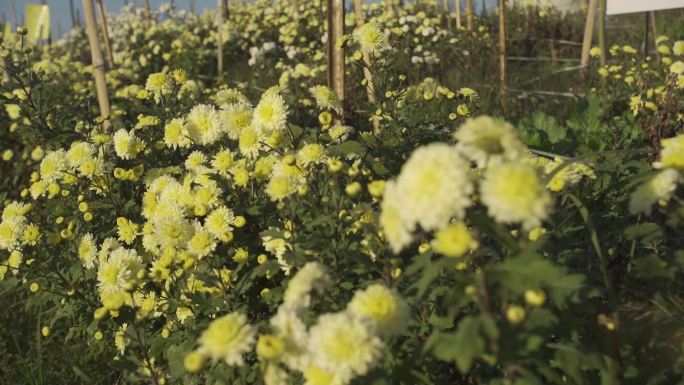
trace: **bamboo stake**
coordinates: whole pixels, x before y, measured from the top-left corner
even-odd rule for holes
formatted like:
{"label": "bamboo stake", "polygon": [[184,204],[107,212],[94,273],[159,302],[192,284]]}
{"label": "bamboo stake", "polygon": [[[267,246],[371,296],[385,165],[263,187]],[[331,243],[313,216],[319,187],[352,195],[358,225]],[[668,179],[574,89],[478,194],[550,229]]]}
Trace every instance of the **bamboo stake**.
{"label": "bamboo stake", "polygon": [[442,5],[443,11],[446,17],[448,31],[452,29],[452,25],[450,13],[449,0],[442,0]]}
{"label": "bamboo stake", "polygon": [[104,5],[103,0],[97,0],[97,4],[99,13],[101,20],[100,26],[102,31],[104,41],[104,45],[107,62],[109,69],[113,69],[114,67],[113,53],[112,51],[111,44],[108,32],[108,27],[107,22],[106,11]]}
{"label": "bamboo stake", "polygon": [[456,26],[459,31],[462,27],[461,12],[461,0],[456,0],[456,5],[455,3],[456,11]]}
{"label": "bamboo stake", "polygon": [[660,54],[658,50],[657,49],[658,45],[657,40],[658,42],[658,37],[657,26],[656,22],[655,11],[650,11],[649,14],[650,19],[651,31],[653,36],[655,51],[658,58],[660,59]]}
{"label": "bamboo stake", "polygon": [[602,67],[606,64],[606,28],[605,24],[606,18],[606,12],[607,0],[599,0],[598,29],[598,35],[600,54],[600,61]]}
{"label": "bamboo stake", "polygon": [[72,27],[73,29],[76,25],[76,16],[74,7],[73,2],[73,0],[69,0],[70,9],[70,13],[72,22]]}
{"label": "bamboo stake", "polygon": [[223,36],[222,32],[223,28],[224,4],[223,0],[217,0],[216,24],[217,30],[217,46],[218,50],[217,55],[217,74],[220,79],[223,74],[224,65],[223,60]]}
{"label": "bamboo stake", "polygon": [[93,0],[82,0],[87,34],[90,46],[92,59],[93,75],[95,81],[99,106],[101,115],[104,119],[103,126],[105,134],[111,126],[110,117],[111,113],[106,81],[105,75],[104,62],[101,51],[97,34],[95,16],[93,4]]}
{"label": "bamboo stake", "polygon": [[144,0],[144,5],[145,17],[146,19],[150,19],[150,16],[151,12],[149,0]]}
{"label": "bamboo stake", "polygon": [[344,119],[345,92],[344,55],[344,50],[340,44],[344,35],[344,0],[327,0],[328,12],[328,85],[336,94],[342,103],[343,109],[341,118]]}
{"label": "bamboo stake", "polygon": [[81,27],[82,27],[80,11],[80,9],[76,9],[76,26],[80,28]]}
{"label": "bamboo stake", "polygon": [[[365,50],[361,50],[364,64],[363,72],[366,83],[367,100],[370,104],[374,104],[376,100],[373,78],[371,73],[368,67],[370,66],[370,54]],[[365,15],[363,9],[363,0],[353,0],[353,3],[357,27],[365,24]],[[372,119],[373,131],[377,134],[379,130],[379,121],[374,113]]]}
{"label": "bamboo stake", "polygon": [[13,0],[10,1],[12,16],[12,22],[15,29],[18,24],[17,13],[15,4]]}
{"label": "bamboo stake", "polygon": [[195,15],[196,11],[195,13],[195,0],[190,0],[190,10],[191,14]]}
{"label": "bamboo stake", "polygon": [[499,56],[500,74],[499,72],[501,106],[504,114],[507,114],[507,92],[506,69],[506,0],[499,0]]}
{"label": "bamboo stake", "polygon": [[482,0],[482,16],[485,17],[487,13],[487,11],[486,0]]}
{"label": "bamboo stake", "polygon": [[[644,48],[643,56],[644,60],[644,62],[649,55],[650,48],[649,50],[649,29],[650,19],[648,13],[649,12],[645,12],[645,17],[644,36],[644,40],[643,44]],[[657,48],[656,51],[657,53]]]}
{"label": "bamboo stake", "polygon": [[472,32],[474,28],[474,21],[473,0],[466,0],[466,28],[468,32]]}
{"label": "bamboo stake", "polygon": [[583,42],[581,56],[581,65],[585,67],[585,74],[589,63],[590,52],[593,36],[593,32],[595,20],[597,0],[590,0],[588,9],[587,10],[587,15]]}

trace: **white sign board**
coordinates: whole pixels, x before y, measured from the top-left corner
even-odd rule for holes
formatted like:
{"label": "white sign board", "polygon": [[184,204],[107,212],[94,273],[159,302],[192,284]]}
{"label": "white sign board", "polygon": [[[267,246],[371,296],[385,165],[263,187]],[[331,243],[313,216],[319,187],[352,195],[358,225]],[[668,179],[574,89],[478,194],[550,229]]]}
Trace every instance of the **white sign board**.
{"label": "white sign board", "polygon": [[607,0],[607,14],[609,15],[629,13],[641,12],[677,8],[684,8],[684,0],[647,0],[649,1],[641,0]]}

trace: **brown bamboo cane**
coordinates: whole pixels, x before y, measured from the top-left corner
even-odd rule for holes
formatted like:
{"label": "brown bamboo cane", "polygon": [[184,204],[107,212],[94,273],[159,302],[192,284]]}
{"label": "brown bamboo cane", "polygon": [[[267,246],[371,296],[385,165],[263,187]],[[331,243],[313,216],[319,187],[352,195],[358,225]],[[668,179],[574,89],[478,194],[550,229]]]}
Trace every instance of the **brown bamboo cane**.
{"label": "brown bamboo cane", "polygon": [[[374,104],[376,100],[374,84],[372,74],[369,69],[370,63],[370,54],[365,50],[361,50],[364,66],[363,71],[366,84],[367,99],[370,104]],[[357,27],[363,25],[365,22],[365,14],[363,10],[363,0],[353,0],[353,4]],[[379,121],[374,113],[372,117],[373,132],[378,133],[379,129]]]}
{"label": "brown bamboo cane", "polygon": [[10,0],[11,11],[12,15],[12,23],[15,29],[18,25],[18,21],[19,23],[17,16],[16,6],[13,0]]}
{"label": "brown bamboo cane", "polygon": [[506,68],[506,0],[499,0],[499,10],[498,8],[499,16],[499,65],[500,95],[502,109],[505,115],[508,111],[507,104],[507,91]]}
{"label": "brown bamboo cane", "polygon": [[327,0],[328,12],[328,85],[336,94],[340,100],[343,107],[340,120],[344,120],[345,93],[344,50],[340,43],[341,43],[344,36],[344,0]]}
{"label": "brown bamboo cane", "polygon": [[224,8],[224,4],[223,0],[217,0],[216,22],[217,34],[217,74],[220,79],[223,74],[224,65],[223,60],[223,32],[222,34],[223,26]]}
{"label": "brown bamboo cane", "polygon": [[145,17],[146,19],[150,19],[151,17],[151,10],[149,0],[144,0],[144,7]]}
{"label": "brown bamboo cane", "polygon": [[452,30],[452,24],[451,17],[450,13],[449,0],[442,0],[442,9],[444,14],[445,14],[447,25],[448,30]]}
{"label": "brown bamboo cane", "polygon": [[98,101],[100,109],[100,115],[105,119],[103,123],[104,132],[107,132],[111,126],[110,117],[111,113],[106,81],[105,74],[105,67],[96,28],[95,14],[93,4],[93,0],[82,0],[87,34],[91,51],[92,60],[93,74],[97,92]]}
{"label": "brown bamboo cane", "polygon": [[589,5],[587,10],[587,14],[584,35],[581,56],[581,60],[580,64],[584,67],[584,71],[585,75],[588,68],[590,55],[590,51],[593,37],[593,32],[595,20],[597,4],[597,0],[590,0]]}
{"label": "brown bamboo cane", "polygon": [[98,11],[101,19],[100,27],[101,27],[104,43],[104,47],[108,66],[109,70],[114,68],[113,52],[112,53],[111,43],[108,31],[108,26],[107,21],[106,10],[104,6],[103,0],[97,0]]}
{"label": "brown bamboo cane", "polygon": [[602,67],[606,64],[606,28],[605,24],[606,20],[606,14],[607,0],[599,0],[598,19],[598,35],[600,54],[600,61]]}
{"label": "brown bamboo cane", "polygon": [[474,29],[474,15],[473,4],[473,0],[466,0],[466,28],[468,32],[472,32]]}
{"label": "brown bamboo cane", "polygon": [[456,8],[456,26],[459,31],[462,27],[461,7],[461,0],[456,0],[455,6]]}
{"label": "brown bamboo cane", "polygon": [[191,14],[195,15],[196,11],[195,13],[195,0],[190,0],[190,10]]}

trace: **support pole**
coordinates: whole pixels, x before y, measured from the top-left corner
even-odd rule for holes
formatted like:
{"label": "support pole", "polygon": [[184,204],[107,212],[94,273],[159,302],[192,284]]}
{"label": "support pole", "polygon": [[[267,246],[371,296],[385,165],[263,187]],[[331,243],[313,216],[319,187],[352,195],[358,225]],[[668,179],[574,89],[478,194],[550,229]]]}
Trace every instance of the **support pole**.
{"label": "support pole", "polygon": [[105,75],[104,62],[101,51],[97,34],[94,8],[93,5],[93,0],[82,0],[87,34],[90,46],[92,59],[93,75],[95,81],[99,106],[100,108],[100,115],[104,118],[103,127],[106,134],[111,126],[110,118],[111,114]]}
{"label": "support pole", "polygon": [[18,25],[18,21],[16,7],[14,0],[10,0],[11,9],[12,15],[12,20],[13,26],[15,29]]}
{"label": "support pole", "polygon": [[220,79],[223,75],[223,36],[222,32],[223,28],[224,6],[223,0],[217,0],[216,22],[217,42],[217,75]]}
{"label": "support pole", "polygon": [[[649,47],[649,38],[650,20],[649,13],[645,11],[644,16],[645,14],[644,36],[644,40],[643,44],[644,48],[643,56],[644,60],[644,62],[649,55],[650,48]],[[656,51],[657,53],[657,48]]]}
{"label": "support pole", "polygon": [[195,15],[196,11],[195,10],[195,0],[190,0],[190,10],[191,14]]}
{"label": "support pole", "polygon": [[606,18],[606,12],[607,0],[599,0],[598,29],[598,35],[600,54],[600,61],[602,67],[606,64],[606,24],[605,26]]}
{"label": "support pole", "polygon": [[588,9],[587,10],[587,15],[583,42],[581,56],[581,64],[584,68],[583,72],[586,74],[588,68],[590,55],[590,51],[593,37],[593,32],[595,20],[597,0],[590,0]]}
{"label": "support pole", "polygon": [[461,8],[461,0],[456,0],[455,6],[456,8],[456,26],[459,31],[462,27]]}
{"label": "support pole", "polygon": [[443,12],[446,18],[447,29],[450,30],[452,29],[452,24],[451,17],[450,13],[449,0],[442,0],[442,6]]}
{"label": "support pole", "polygon": [[[376,102],[374,84],[372,74],[369,69],[370,61],[370,54],[365,50],[361,50],[364,64],[363,72],[366,83],[367,100],[370,104],[374,104]],[[354,12],[357,26],[362,26],[365,22],[365,14],[363,10],[363,0],[353,0]],[[378,133],[379,129],[379,121],[375,115],[373,114],[372,120],[373,132]]]}
{"label": "support pole", "polygon": [[97,0],[97,4],[99,13],[101,18],[101,22],[100,24],[104,41],[104,45],[107,62],[109,70],[114,68],[113,52],[112,51],[111,44],[108,31],[106,12],[104,5],[103,0]]}
{"label": "support pole", "polygon": [[[345,104],[344,51],[340,44],[344,36],[344,0],[327,0],[328,10],[328,85],[336,94],[340,100],[344,109]],[[344,110],[342,113],[342,120],[344,117]]]}
{"label": "support pole", "polygon": [[466,28],[468,32],[472,32],[474,29],[474,15],[473,4],[473,0],[466,0]]}
{"label": "support pole", "polygon": [[149,20],[151,17],[151,12],[149,0],[144,0],[144,4],[145,18]]}
{"label": "support pole", "polygon": [[506,0],[499,0],[499,7],[498,11],[499,15],[499,57],[500,71],[499,75],[500,85],[500,98],[502,109],[504,114],[507,114],[508,109],[507,106],[507,92],[506,69]]}

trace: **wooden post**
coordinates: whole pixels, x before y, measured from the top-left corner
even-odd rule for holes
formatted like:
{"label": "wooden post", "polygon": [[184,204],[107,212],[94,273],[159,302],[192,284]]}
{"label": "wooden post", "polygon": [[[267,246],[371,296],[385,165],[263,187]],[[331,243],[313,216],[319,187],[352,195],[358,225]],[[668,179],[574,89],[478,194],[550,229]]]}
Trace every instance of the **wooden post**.
{"label": "wooden post", "polygon": [[222,32],[223,28],[224,4],[223,0],[217,0],[216,22],[217,34],[217,75],[220,79],[223,75],[223,36]]}
{"label": "wooden post", "polygon": [[92,59],[93,75],[95,81],[99,106],[101,116],[105,118],[103,125],[106,134],[111,126],[110,117],[111,114],[105,75],[104,62],[99,43],[96,27],[95,14],[93,4],[93,0],[82,0],[87,34],[90,46]]}
{"label": "wooden post", "polygon": [[[340,100],[344,110],[345,102],[345,95],[344,50],[340,45],[344,35],[344,0],[327,0],[328,12],[328,32],[327,36],[328,60],[328,85],[336,94]],[[344,111],[342,111],[342,119],[344,116]]]}
{"label": "wooden post", "polygon": [[16,6],[13,0],[10,0],[10,3],[12,15],[12,20],[13,26],[15,29],[18,25],[18,20],[17,15]]}
{"label": "wooden post", "polygon": [[600,61],[602,67],[606,64],[606,28],[605,24],[606,20],[606,12],[607,0],[599,0],[598,29],[598,35],[600,54]]}
{"label": "wooden post", "polygon": [[507,114],[507,92],[506,69],[506,0],[499,0],[499,56],[500,72],[499,76],[500,84],[500,92],[501,104],[504,114]]}
{"label": "wooden post", "polygon": [[195,0],[190,0],[190,10],[191,14],[195,15],[196,11],[195,13]]}
{"label": "wooden post", "polygon": [[456,0],[455,6],[456,8],[456,26],[459,31],[462,27],[461,12],[461,0]]}
{"label": "wooden post", "polygon": [[485,17],[487,13],[487,11],[486,0],[482,0],[482,17]]}
{"label": "wooden post", "polygon": [[72,28],[76,27],[77,23],[76,18],[75,8],[74,7],[73,0],[69,0],[70,7],[70,11],[72,23]]}
{"label": "wooden post", "polygon": [[587,15],[583,42],[581,56],[581,65],[584,67],[583,72],[587,71],[589,63],[590,52],[593,36],[593,30],[595,21],[597,0],[590,0],[588,9],[587,10]]}
{"label": "wooden post", "polygon": [[[644,36],[644,40],[643,44],[644,50],[643,54],[644,62],[649,55],[650,48],[649,50],[649,38],[650,20],[648,12],[645,12],[644,15],[645,15]],[[657,48],[656,51],[657,53]]]}
{"label": "wooden post", "polygon": [[151,17],[151,12],[149,0],[144,0],[144,5],[145,17],[146,19],[150,19]]}
{"label": "wooden post", "polygon": [[452,28],[451,16],[450,13],[449,0],[442,0],[442,4],[443,12],[446,18],[447,26],[448,30],[451,30]]}
{"label": "wooden post", "polygon": [[650,19],[651,31],[653,37],[655,50],[657,56],[660,60],[660,54],[657,48],[658,48],[657,39],[658,41],[658,34],[656,20],[655,11],[650,11],[649,14]]}
{"label": "wooden post", "polygon": [[[365,50],[361,50],[364,63],[363,71],[366,82],[367,99],[370,104],[374,104],[376,100],[375,96],[375,92],[372,74],[368,68],[370,64],[370,54]],[[363,0],[353,0],[354,11],[357,27],[363,25],[365,22],[365,15],[363,9]],[[373,132],[378,134],[379,128],[379,119],[371,112],[372,116]]]}
{"label": "wooden post", "polygon": [[473,0],[466,0],[466,28],[468,32],[472,32],[474,29],[474,19]]}
{"label": "wooden post", "polygon": [[113,69],[114,67],[113,54],[110,40],[108,32],[108,28],[106,15],[106,11],[102,0],[97,0],[97,4],[99,13],[101,18],[101,22],[100,24],[103,36],[104,41],[104,45],[107,62],[109,69]]}

